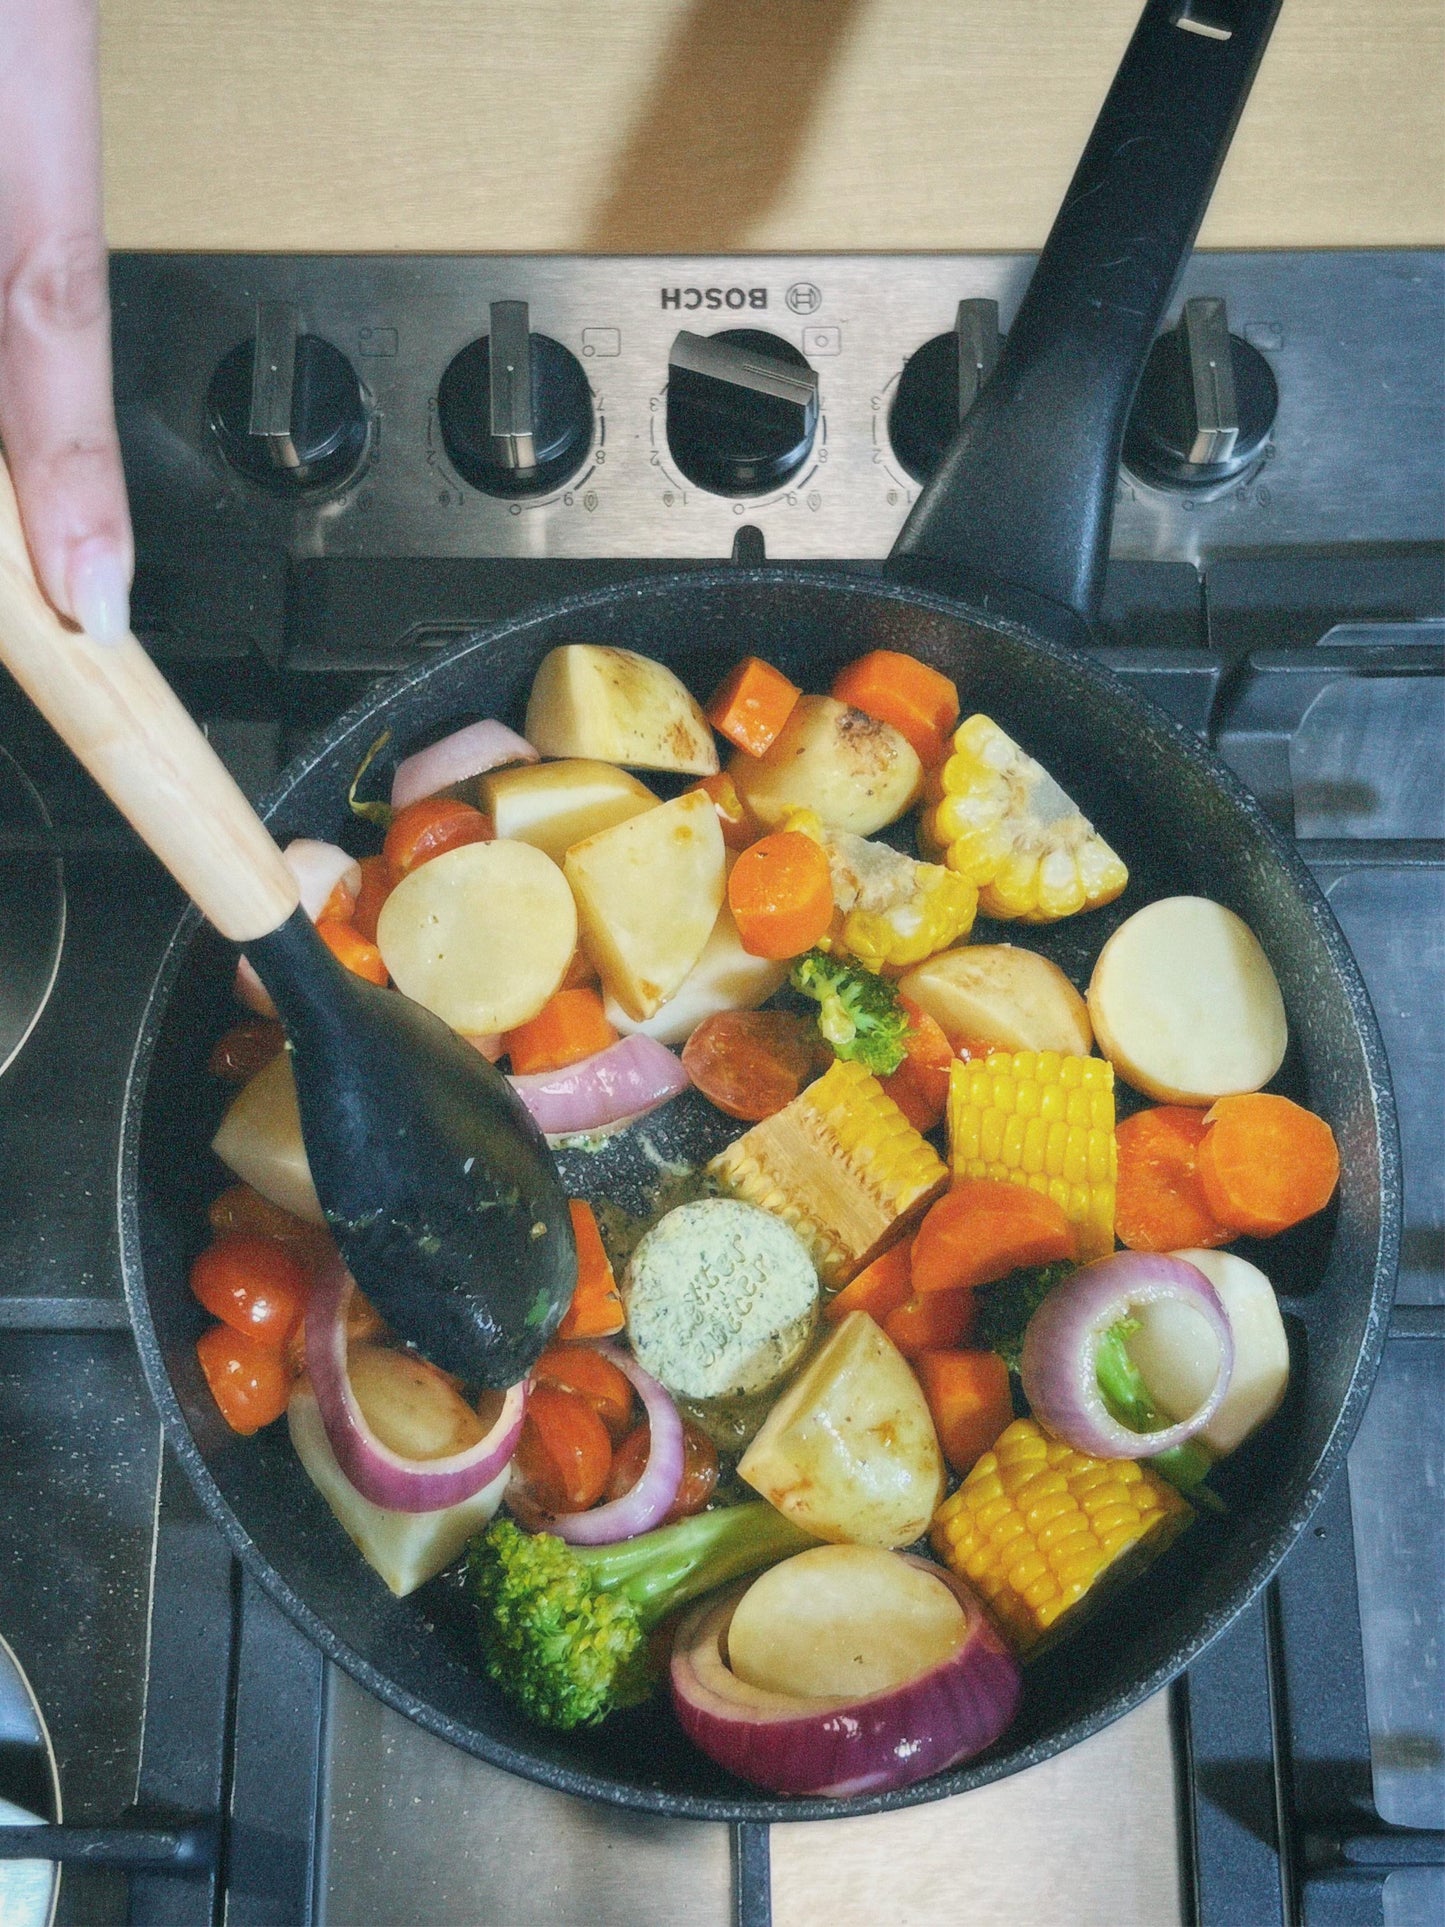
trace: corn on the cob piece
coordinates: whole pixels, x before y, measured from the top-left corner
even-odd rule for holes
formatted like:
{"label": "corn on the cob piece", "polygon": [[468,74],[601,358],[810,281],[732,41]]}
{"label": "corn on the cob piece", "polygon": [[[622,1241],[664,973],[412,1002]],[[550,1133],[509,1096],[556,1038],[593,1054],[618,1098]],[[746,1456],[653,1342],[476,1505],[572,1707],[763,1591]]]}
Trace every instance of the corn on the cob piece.
{"label": "corn on the cob piece", "polygon": [[955,732],[953,753],[943,765],[934,788],[935,799],[920,821],[924,846],[943,853],[947,864],[979,887],[979,908],[989,917],[1037,922],[1051,921],[1112,901],[1127,884],[1127,867],[1048,772],[988,717],[976,713]]}
{"label": "corn on the cob piece", "polygon": [[778,1215],[805,1244],[825,1285],[838,1288],[905,1230],[948,1183],[948,1169],[876,1081],[858,1062],[840,1060],[782,1110],[754,1127],[713,1159],[708,1169],[728,1194]]}
{"label": "corn on the cob piece", "polygon": [[1112,1583],[1156,1555],[1193,1518],[1192,1509],[1173,1487],[1136,1460],[1102,1461],[1081,1453],[1043,1431],[1032,1418],[1012,1422],[935,1514],[931,1543],[942,1562],[977,1588],[1019,1655],[1032,1654],[1088,1601],[1095,1604],[1107,1578]]}
{"label": "corn on the cob piece", "polygon": [[836,910],[831,943],[873,971],[906,969],[949,947],[972,930],[978,906],[978,891],[968,879],[938,864],[921,862],[883,843],[824,827],[814,811],[800,809],[789,813],[783,827],[809,836],[823,847],[828,857]]}
{"label": "corn on the cob piece", "polygon": [[1104,1059],[1048,1052],[993,1053],[980,1061],[956,1061],[951,1068],[947,1116],[951,1166],[955,1178],[992,1178],[1022,1183],[1054,1199],[1077,1230],[1081,1258],[1096,1258],[1114,1250],[1114,1215],[1117,1153],[1114,1135],[1113,1069]]}

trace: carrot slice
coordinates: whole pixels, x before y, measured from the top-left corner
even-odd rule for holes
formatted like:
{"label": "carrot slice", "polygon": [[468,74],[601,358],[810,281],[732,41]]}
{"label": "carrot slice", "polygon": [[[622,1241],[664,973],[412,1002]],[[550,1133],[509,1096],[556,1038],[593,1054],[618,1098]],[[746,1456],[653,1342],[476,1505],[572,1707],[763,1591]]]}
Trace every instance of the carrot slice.
{"label": "carrot slice", "polygon": [[916,1292],[883,1319],[883,1330],[903,1356],[911,1359],[928,1350],[958,1346],[970,1335],[976,1313],[976,1301],[971,1287],[948,1291],[937,1291],[924,1295]]}
{"label": "carrot slice", "polygon": [[373,984],[384,987],[388,984],[389,978],[385,963],[377,946],[367,940],[349,923],[322,919],[315,926],[318,935],[346,969]]}
{"label": "carrot slice", "polygon": [[1210,1207],[1197,1166],[1198,1150],[1207,1130],[1203,1111],[1177,1105],[1145,1109],[1121,1121],[1116,1130],[1118,1158],[1115,1229],[1122,1244],[1135,1251],[1170,1252],[1185,1248],[1212,1248],[1227,1243],[1236,1232],[1218,1221]]}
{"label": "carrot slice", "polygon": [[801,692],[779,671],[757,657],[750,656],[743,659],[720,686],[707,706],[706,715],[712,727],[749,755],[761,756],[783,729]]}
{"label": "carrot slice", "polygon": [[926,1397],[945,1457],[955,1473],[965,1476],[1014,1419],[1008,1369],[1001,1356],[991,1351],[930,1350],[919,1353],[911,1362]]}
{"label": "carrot slice", "polygon": [[912,1295],[910,1255],[910,1241],[905,1239],[891,1247],[865,1267],[839,1292],[824,1304],[824,1318],[838,1324],[855,1310],[865,1310],[878,1324],[884,1324],[889,1315]]}
{"label": "carrot slice", "polygon": [[368,942],[375,943],[379,914],[397,879],[387,859],[382,854],[360,858],[362,881],[351,916],[352,924]]}
{"label": "carrot slice", "polygon": [[1261,1237],[1276,1234],[1322,1210],[1334,1193],[1339,1177],[1339,1153],[1333,1133],[1327,1121],[1281,1095],[1257,1092],[1220,1098],[1204,1116],[1207,1128],[1198,1152],[1198,1171],[1209,1207],[1220,1222]]}
{"label": "carrot slice", "polygon": [[820,844],[798,831],[780,831],[760,839],[739,856],[728,879],[728,901],[742,946],[751,955],[777,960],[795,957],[812,948],[827,932],[832,921],[834,902],[828,858]]}
{"label": "carrot slice", "polygon": [[845,666],[834,679],[832,697],[896,728],[907,739],[927,769],[941,763],[948,749],[948,738],[960,715],[957,688],[949,678],[909,655],[889,650],[873,651]]}
{"label": "carrot slice", "polygon": [[557,991],[531,1020],[506,1034],[505,1043],[514,1074],[525,1075],[563,1068],[591,1056],[617,1041],[617,1032],[607,1019],[601,995],[594,988],[580,986]]}
{"label": "carrot slice", "polygon": [[1076,1233],[1060,1206],[1048,1197],[1027,1187],[995,1179],[962,1179],[928,1210],[915,1237],[913,1252],[913,1290],[924,1295],[994,1282],[1016,1269],[1071,1259],[1077,1255]]}
{"label": "carrot slice", "polygon": [[563,1341],[612,1335],[623,1328],[624,1312],[612,1270],[591,1205],[585,1200],[571,1199],[569,1205],[578,1259],[578,1277],[573,1299],[555,1335]]}
{"label": "carrot slice", "polygon": [[708,795],[713,801],[726,847],[735,850],[744,849],[759,836],[759,828],[742,801],[731,775],[724,769],[704,778],[692,787]]}
{"label": "carrot slice", "polygon": [[928,1132],[941,1123],[946,1107],[953,1054],[946,1035],[934,1018],[906,996],[899,999],[911,1022],[903,1040],[907,1055],[897,1070],[880,1081],[884,1090],[917,1131]]}

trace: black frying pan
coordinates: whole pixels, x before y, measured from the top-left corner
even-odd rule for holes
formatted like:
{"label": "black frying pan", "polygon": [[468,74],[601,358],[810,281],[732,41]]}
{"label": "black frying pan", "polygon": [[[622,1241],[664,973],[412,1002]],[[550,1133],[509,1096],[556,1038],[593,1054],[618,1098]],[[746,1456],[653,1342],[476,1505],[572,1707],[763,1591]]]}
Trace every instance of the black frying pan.
{"label": "black frying pan", "polygon": [[[955,677],[967,708],[987,710],[1055,772],[1132,866],[1130,889],[1113,908],[1028,935],[1081,983],[1117,921],[1155,896],[1192,891],[1226,902],[1257,931],[1281,981],[1293,1035],[1279,1087],[1327,1115],[1341,1140],[1344,1178],[1332,1210],[1256,1253],[1279,1287],[1291,1335],[1293,1375],[1287,1402],[1268,1430],[1217,1475],[1229,1515],[1201,1519],[1148,1574],[1030,1671],[1022,1714],[1000,1745],[977,1761],[900,1792],[852,1802],[767,1799],[721,1772],[684,1742],[662,1700],[583,1734],[552,1735],[520,1719],[478,1672],[466,1600],[447,1576],[398,1603],[368,1570],[303,1474],[281,1429],[239,1441],[221,1423],[200,1380],[193,1347],[204,1320],[185,1283],[221,1173],[205,1151],[221,1102],[203,1067],[212,1039],[231,1019],[231,954],[188,914],[173,937],[151,998],[132,1068],[119,1171],[122,1265],[141,1354],[172,1445],[242,1560],[313,1640],[377,1694],[449,1740],[505,1768],[569,1791],[675,1816],[743,1820],[822,1817],[905,1805],[964,1790],[1043,1759],[1127,1711],[1185,1667],[1269,1578],[1339,1466],[1373,1381],[1392,1290],[1398,1238],[1400,1168],[1384,1054],[1367,997],[1332,915],[1297,856],[1199,741],[1077,653],[1098,600],[1124,421],[1140,369],[1190,245],[1276,10],[1278,0],[1150,0],[989,385],[903,532],[882,585],[801,569],[723,569],[580,597],[475,637],[392,684],[341,718],[283,778],[266,813],[277,830],[348,841],[347,783],[383,726],[402,755],[463,718],[493,714],[519,727],[535,665],[558,642],[607,642],[659,657],[704,697],[741,652],[765,653],[804,688],[826,688],[839,665],[869,648],[907,649]],[[564,1176],[570,1185],[635,1201],[654,1172],[638,1142],[699,1158],[734,1127],[688,1096]]]}

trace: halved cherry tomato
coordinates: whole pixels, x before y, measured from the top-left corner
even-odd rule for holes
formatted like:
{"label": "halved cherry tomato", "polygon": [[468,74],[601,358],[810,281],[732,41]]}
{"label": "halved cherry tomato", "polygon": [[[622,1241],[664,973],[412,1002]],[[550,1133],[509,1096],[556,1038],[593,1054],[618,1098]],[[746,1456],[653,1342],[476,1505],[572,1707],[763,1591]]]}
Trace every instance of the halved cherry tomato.
{"label": "halved cherry tomato", "polygon": [[379,950],[374,943],[369,942],[349,923],[322,920],[316,924],[317,933],[345,968],[367,981],[382,987],[389,983],[389,975]]}
{"label": "halved cherry tomato", "polygon": [[726,1114],[747,1122],[759,1122],[782,1110],[833,1058],[811,1018],[793,1012],[732,1010],[708,1016],[694,1029],[682,1053],[682,1064],[691,1082],[706,1098]]}
{"label": "halved cherry tomato", "polygon": [[395,884],[396,878],[385,856],[375,855],[359,859],[362,879],[350,920],[355,928],[366,941],[375,944],[377,936],[377,921],[382,907]]}
{"label": "halved cherry tomato", "polygon": [[191,1292],[214,1317],[272,1349],[282,1347],[304,1316],[308,1276],[300,1260],[280,1242],[256,1235],[232,1234],[219,1239],[195,1259],[190,1272]]}
{"label": "halved cherry tomato", "polygon": [[237,1183],[219,1195],[208,1207],[208,1222],[218,1238],[230,1233],[243,1233],[274,1240],[282,1244],[308,1268],[312,1268],[334,1254],[334,1244],[327,1230],[296,1217],[243,1183]]}
{"label": "halved cherry tomato", "polygon": [[[718,1481],[719,1467],[717,1451],[710,1438],[690,1421],[683,1421],[684,1469],[676,1500],[659,1524],[667,1524],[703,1510],[712,1496]],[[622,1497],[635,1486],[646,1465],[650,1450],[650,1427],[644,1422],[629,1433],[616,1450],[605,1494],[609,1501]]]}
{"label": "halved cherry tomato", "polygon": [[596,1502],[606,1488],[613,1452],[604,1424],[590,1404],[576,1393],[545,1384],[532,1389],[513,1464],[521,1489],[507,1496],[512,1510],[558,1514],[586,1509]]}
{"label": "halved cherry tomato", "polygon": [[197,1358],[219,1411],[233,1431],[248,1436],[282,1416],[289,1399],[293,1379],[282,1352],[220,1322],[204,1333],[196,1344]]}
{"label": "halved cherry tomato", "polygon": [[410,804],[396,813],[387,832],[383,848],[384,857],[399,878],[433,858],[454,849],[494,838],[493,821],[474,807],[460,800],[436,795]]}
{"label": "halved cherry tomato", "polygon": [[235,1025],[221,1036],[213,1047],[207,1064],[211,1075],[229,1084],[245,1084],[284,1048],[285,1034],[278,1021],[259,1021]]}
{"label": "halved cherry tomato", "polygon": [[587,1344],[565,1344],[551,1346],[538,1360],[532,1371],[533,1384],[546,1384],[573,1392],[587,1402],[602,1421],[614,1445],[626,1434],[631,1423],[633,1410],[633,1390],[625,1375],[597,1350]]}

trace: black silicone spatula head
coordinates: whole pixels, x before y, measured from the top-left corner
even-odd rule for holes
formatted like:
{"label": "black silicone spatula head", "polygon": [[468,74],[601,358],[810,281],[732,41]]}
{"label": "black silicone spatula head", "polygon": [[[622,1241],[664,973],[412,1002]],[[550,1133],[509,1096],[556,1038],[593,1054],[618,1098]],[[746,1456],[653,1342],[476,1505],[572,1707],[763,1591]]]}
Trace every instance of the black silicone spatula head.
{"label": "black silicone spatula head", "polygon": [[568,1204],[544,1139],[505,1079],[480,1053],[429,1012],[393,990],[379,989],[341,968],[300,909],[273,933],[247,946],[247,955],[276,1003],[290,1042],[302,1127],[313,1182],[347,1265],[360,1288],[391,1326],[435,1363],[473,1382],[501,1388],[524,1376],[557,1326],[575,1290],[576,1256]]}

